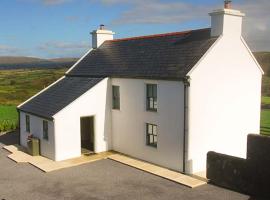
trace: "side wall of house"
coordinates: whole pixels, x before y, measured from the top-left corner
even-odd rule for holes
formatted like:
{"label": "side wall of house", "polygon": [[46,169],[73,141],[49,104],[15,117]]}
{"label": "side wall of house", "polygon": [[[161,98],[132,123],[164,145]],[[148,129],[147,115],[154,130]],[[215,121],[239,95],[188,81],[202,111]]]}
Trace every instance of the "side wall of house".
{"label": "side wall of house", "polygon": [[[27,138],[29,134],[31,134],[35,137],[40,139],[40,152],[42,156],[49,158],[53,160],[55,159],[54,154],[55,150],[54,129],[54,123],[53,121],[49,121],[48,120],[20,111],[20,142],[22,146],[27,147]],[[44,120],[48,121],[48,136],[48,140],[44,139],[43,138],[43,120]],[[26,131],[26,116],[27,114],[30,118],[30,133]]]}
{"label": "side wall of house", "polygon": [[187,165],[189,173],[194,173],[206,170],[206,155],[208,151],[213,151],[239,157],[245,158],[246,154],[246,138],[249,133],[259,133],[260,127],[260,109],[261,83],[262,73],[243,43],[239,37],[222,36],[218,42],[193,71],[189,74],[191,79],[189,91],[189,116],[188,149],[188,158]]}
{"label": "side wall of house", "polygon": [[111,149],[111,107],[110,103],[111,99],[111,95],[107,95],[109,91],[108,90],[108,85],[110,84],[110,80],[106,78],[100,82],[84,94],[55,115],[55,144],[56,148],[55,152],[57,161],[77,157],[81,155],[81,143],[80,122],[80,118],[88,116],[94,116],[94,151],[98,153],[104,151]]}
{"label": "side wall of house", "polygon": [[[183,143],[184,99],[184,87],[181,81],[162,81],[135,79],[128,79],[112,78],[112,85],[120,86],[120,110],[112,110],[112,115],[113,149],[119,152],[144,160],[173,169],[178,171],[182,171]],[[157,99],[158,105],[157,112],[146,111],[146,84],[157,84]],[[156,124],[158,137],[157,148],[146,145],[146,123]]]}

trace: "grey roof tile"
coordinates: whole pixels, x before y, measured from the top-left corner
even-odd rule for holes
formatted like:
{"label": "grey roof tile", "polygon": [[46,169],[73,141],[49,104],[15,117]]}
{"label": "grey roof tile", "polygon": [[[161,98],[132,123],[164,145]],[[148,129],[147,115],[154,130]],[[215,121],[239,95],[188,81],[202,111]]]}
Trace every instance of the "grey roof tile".
{"label": "grey roof tile", "polygon": [[103,79],[102,78],[98,78],[76,77],[66,77],[61,80],[43,92],[24,104],[20,107],[18,109],[25,112],[49,119],[52,119],[53,115],[54,115],[62,109],[64,108],[76,99],[94,86]]}
{"label": "grey roof tile", "polygon": [[103,77],[119,77],[142,78],[171,79],[180,79],[184,77],[218,38],[210,38],[210,28],[190,31],[165,34],[141,37],[113,40],[104,42],[99,48],[92,51],[74,68],[68,73],[68,76],[80,76]]}

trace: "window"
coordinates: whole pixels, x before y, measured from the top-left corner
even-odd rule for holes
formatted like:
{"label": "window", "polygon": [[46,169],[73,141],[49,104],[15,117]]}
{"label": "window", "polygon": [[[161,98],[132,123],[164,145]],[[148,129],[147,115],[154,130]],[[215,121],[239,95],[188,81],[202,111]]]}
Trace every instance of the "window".
{"label": "window", "polygon": [[26,130],[29,134],[30,132],[30,119],[29,115],[25,115],[26,125]]}
{"label": "window", "polygon": [[48,140],[48,121],[44,120],[43,121],[43,139]]}
{"label": "window", "polygon": [[112,93],[113,97],[112,102],[113,100],[113,109],[120,109],[120,87],[118,86],[112,86]]}
{"label": "window", "polygon": [[152,111],[157,111],[157,85],[155,84],[148,84],[145,86],[147,87],[146,90],[147,90],[146,92],[147,94],[146,93],[147,101],[147,110]]}
{"label": "window", "polygon": [[157,125],[147,123],[146,126],[146,144],[153,147],[157,147]]}

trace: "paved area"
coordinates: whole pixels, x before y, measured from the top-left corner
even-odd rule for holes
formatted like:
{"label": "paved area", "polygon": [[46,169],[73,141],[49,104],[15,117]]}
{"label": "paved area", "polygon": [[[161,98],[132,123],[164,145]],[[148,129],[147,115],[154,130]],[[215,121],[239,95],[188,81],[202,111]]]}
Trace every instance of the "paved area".
{"label": "paved area", "polygon": [[102,160],[65,169],[55,171],[48,173],[44,173],[27,163],[22,163],[18,164],[7,158],[8,152],[1,147],[13,143],[18,139],[14,139],[16,134],[7,136],[0,136],[0,195],[0,199],[13,200],[27,200],[31,199],[40,200],[51,200],[55,199],[60,200],[64,199],[69,200],[77,199],[84,200],[119,200],[123,199],[146,200],[176,200],[254,200],[259,198],[255,198],[208,184],[194,189],[189,188],[165,179],[108,159]]}
{"label": "paved area", "polygon": [[180,173],[161,167],[139,160],[120,154],[112,154],[114,155],[109,155],[108,158],[113,160],[127,165],[144,171],[161,177],[181,184],[191,188],[193,188],[207,184],[205,183],[207,182],[188,176]]}
{"label": "paved area", "polygon": [[83,155],[80,157],[57,162],[41,156],[32,156],[26,153],[25,154],[25,149],[17,145],[8,145],[3,147],[3,148],[11,153],[8,157],[9,158],[14,161],[18,163],[28,163],[36,167],[44,172],[51,172],[53,171],[62,169],[76,166],[92,162],[103,159],[105,159],[109,156],[115,154],[114,152],[105,152],[97,154],[94,154],[89,156]]}

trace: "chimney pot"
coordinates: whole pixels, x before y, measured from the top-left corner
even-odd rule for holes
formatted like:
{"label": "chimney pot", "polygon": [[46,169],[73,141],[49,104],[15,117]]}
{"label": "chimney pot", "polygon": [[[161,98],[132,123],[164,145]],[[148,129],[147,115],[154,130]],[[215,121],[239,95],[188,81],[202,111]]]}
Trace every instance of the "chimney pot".
{"label": "chimney pot", "polygon": [[230,0],[225,0],[224,3],[224,8],[227,9],[231,9],[232,7],[232,1]]}
{"label": "chimney pot", "polygon": [[100,30],[104,30],[105,29],[105,25],[104,24],[100,24]]}

